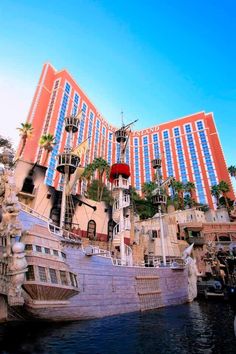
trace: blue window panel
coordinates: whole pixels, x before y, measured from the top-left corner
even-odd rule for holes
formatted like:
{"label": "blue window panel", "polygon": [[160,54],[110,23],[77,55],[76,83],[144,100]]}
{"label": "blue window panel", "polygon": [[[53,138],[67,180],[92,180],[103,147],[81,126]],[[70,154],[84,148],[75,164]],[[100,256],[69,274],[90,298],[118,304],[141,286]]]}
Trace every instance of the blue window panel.
{"label": "blue window panel", "polygon": [[101,123],[99,119],[97,119],[96,123],[95,138],[94,156],[95,159],[97,156],[97,152],[99,139],[100,131],[100,123]]}
{"label": "blue window panel", "polygon": [[59,115],[56,129],[55,134],[55,138],[56,143],[52,151],[47,171],[45,183],[48,185],[52,186],[53,184],[53,178],[55,170],[56,164],[56,158],[58,153],[60,140],[62,134],[62,130],[68,101],[68,95],[70,92],[70,85],[66,82],[65,91],[62,100],[61,107]]}
{"label": "blue window panel", "polygon": [[149,152],[148,139],[145,135],[145,137],[143,137],[143,150],[144,160],[145,172],[144,170],[145,176],[145,182],[150,182],[150,163]]}
{"label": "blue window panel", "polygon": [[139,173],[140,175],[139,164],[139,155],[138,142],[138,138],[134,138],[134,147],[135,145],[134,152],[134,162],[135,182],[135,186],[137,190],[140,190],[140,180]]}
{"label": "blue window panel", "polygon": [[87,106],[84,102],[82,105],[82,118],[81,118],[79,131],[78,138],[78,144],[82,143],[82,142],[84,139],[84,133],[85,121]]}
{"label": "blue window panel", "polygon": [[[207,171],[209,176],[211,186],[216,185],[217,183],[216,175],[215,175],[214,171],[213,164],[210,153],[209,147],[207,141],[206,136],[204,131],[200,131],[202,132],[199,132],[199,136],[200,140],[203,150],[204,157],[206,162]],[[197,125],[198,129],[203,129],[203,123],[201,122],[197,122]]]}
{"label": "blue window panel", "polygon": [[74,117],[77,113],[79,101],[80,98],[78,94],[76,92],[74,95],[74,102],[72,111],[72,115],[74,115]]}
{"label": "blue window panel", "polygon": [[190,133],[192,130],[191,131],[191,126],[192,125],[188,124],[186,126],[185,124],[185,129],[186,133]]}
{"label": "blue window panel", "polygon": [[174,134],[175,136],[179,136],[180,135],[179,128],[174,128]]}
{"label": "blue window panel", "polygon": [[116,156],[117,162],[120,162],[120,156],[121,158],[120,153],[120,144],[116,144]]}
{"label": "blue window panel", "polygon": [[71,88],[69,84],[67,83],[66,83],[65,87],[65,91],[68,95],[70,92],[70,88]]}
{"label": "blue window panel", "polygon": [[[170,148],[170,144],[168,140],[164,140],[165,151],[166,155],[167,169],[167,173],[168,177],[171,176],[173,176],[173,166],[171,152]],[[166,131],[164,132],[163,133],[163,137],[165,133],[167,133],[166,137],[167,135],[168,137],[168,132]]]}
{"label": "blue window panel", "polygon": [[[192,166],[195,178],[196,183],[196,187],[198,194],[200,204],[201,203],[205,204],[206,202],[206,201],[203,189],[202,180],[200,176],[200,170],[198,164],[196,160],[196,155],[195,146],[193,140],[193,138],[191,134],[187,134],[187,139],[189,148],[191,146],[189,149],[192,162]],[[186,125],[185,128],[185,132],[188,133],[191,129],[190,125]]]}
{"label": "blue window panel", "polygon": [[197,126],[198,130],[204,129],[203,124],[202,120],[201,122],[200,120],[198,123],[197,121]]}
{"label": "blue window panel", "polygon": [[[187,177],[186,168],[184,160],[183,149],[181,139],[180,137],[176,137],[175,140],[177,147],[177,153],[180,170],[181,179],[185,184],[187,181]],[[175,128],[174,131],[175,136],[178,136],[179,134],[179,128]]]}
{"label": "blue window panel", "polygon": [[113,134],[109,132],[108,137],[108,151],[107,160],[110,165],[111,163],[111,155],[112,157],[111,153],[112,154],[111,150],[112,146],[112,142]]}
{"label": "blue window panel", "polygon": [[169,134],[168,131],[164,131],[163,133],[163,137],[164,139],[168,139],[169,138]]}

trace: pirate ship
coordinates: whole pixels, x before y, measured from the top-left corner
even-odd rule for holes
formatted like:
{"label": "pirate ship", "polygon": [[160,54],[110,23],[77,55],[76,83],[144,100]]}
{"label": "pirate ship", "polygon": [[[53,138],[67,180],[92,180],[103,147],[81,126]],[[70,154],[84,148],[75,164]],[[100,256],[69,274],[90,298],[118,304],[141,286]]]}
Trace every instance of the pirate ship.
{"label": "pirate ship", "polygon": [[[69,133],[66,147],[63,152],[58,154],[57,165],[57,170],[63,177],[63,187],[60,211],[60,222],[59,226],[50,218],[23,203],[19,203],[14,178],[14,172],[10,166],[10,156],[6,150],[3,157],[4,166],[1,167],[0,194],[2,208],[0,230],[0,320],[22,319],[63,320],[77,320],[100,317],[128,312],[152,309],[192,301],[196,294],[196,273],[192,260],[187,252],[185,266],[167,265],[165,251],[162,225],[161,230],[162,261],[151,267],[146,267],[143,261],[138,264],[133,262],[133,244],[130,219],[131,215],[129,185],[130,168],[128,164],[124,163],[124,156],[131,124],[122,127],[115,133],[117,144],[120,144],[121,156],[120,161],[111,166],[110,178],[114,200],[113,204],[112,235],[109,246],[106,250],[92,244],[84,244],[83,240],[71,231],[72,219],[70,208],[69,197],[71,189],[68,185],[80,167],[80,157],[71,147],[74,133],[78,130],[79,120],[78,116],[70,116],[65,118],[65,130]],[[161,159],[156,159],[153,163],[153,167],[157,170],[156,187],[153,196],[153,204],[157,210],[162,221],[161,206],[166,203],[166,198],[163,192],[163,187],[168,181],[162,182],[160,177]],[[128,236],[130,240],[129,245],[124,242]],[[28,186],[32,183],[28,180]]]}

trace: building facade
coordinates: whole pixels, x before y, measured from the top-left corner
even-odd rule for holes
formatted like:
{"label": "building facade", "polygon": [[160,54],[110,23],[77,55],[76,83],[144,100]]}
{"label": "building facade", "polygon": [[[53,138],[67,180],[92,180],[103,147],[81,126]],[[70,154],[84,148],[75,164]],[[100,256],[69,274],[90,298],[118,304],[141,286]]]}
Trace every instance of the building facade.
{"label": "building facade", "polygon": [[[170,176],[174,176],[178,180],[185,182],[189,181],[194,182],[196,187],[195,196],[198,201],[213,207],[213,200],[210,192],[211,186],[224,179],[231,185],[230,179],[219,138],[212,113],[201,112],[192,115],[157,125],[153,127],[132,132],[127,146],[125,158],[131,169],[130,183],[140,192],[143,183],[151,181],[155,175],[151,165],[151,160],[158,157],[162,157],[162,174],[164,179]],[[65,116],[76,113],[82,109],[82,115],[78,131],[75,135],[73,145],[77,146],[86,139],[88,139],[89,150],[81,160],[81,165],[85,166],[96,157],[102,157],[112,164],[120,160],[119,144],[115,142],[114,132],[117,128],[109,123],[97,110],[95,106],[66,70],[57,71],[52,65],[46,63],[43,68],[32,103],[27,120],[34,126],[34,138],[27,141],[22,158],[29,162],[37,162],[42,165],[45,160],[45,151],[39,147],[39,140],[42,135],[49,133],[55,135],[56,143],[47,163],[48,166],[45,183],[60,190],[62,181],[56,170],[56,155],[62,151],[66,143],[66,135],[63,124]],[[231,199],[235,199],[232,187],[228,195]]]}

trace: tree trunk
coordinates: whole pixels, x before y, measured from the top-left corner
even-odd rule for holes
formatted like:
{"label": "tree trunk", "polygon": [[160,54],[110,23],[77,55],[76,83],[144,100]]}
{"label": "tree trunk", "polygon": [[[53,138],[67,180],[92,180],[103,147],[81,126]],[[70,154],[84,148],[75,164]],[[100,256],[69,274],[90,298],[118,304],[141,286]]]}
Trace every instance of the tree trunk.
{"label": "tree trunk", "polygon": [[20,158],[22,154],[25,147],[27,138],[24,136],[22,138],[22,146],[19,154],[19,158]]}
{"label": "tree trunk", "polygon": [[47,150],[46,155],[44,160],[43,165],[46,165],[48,160],[49,154],[49,152],[51,151]]}

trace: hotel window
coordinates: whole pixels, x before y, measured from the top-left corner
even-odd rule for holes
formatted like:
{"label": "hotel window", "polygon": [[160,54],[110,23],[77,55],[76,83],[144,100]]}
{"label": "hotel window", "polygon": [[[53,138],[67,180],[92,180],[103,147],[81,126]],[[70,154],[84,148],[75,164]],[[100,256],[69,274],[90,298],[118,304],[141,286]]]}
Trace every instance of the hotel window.
{"label": "hotel window", "polygon": [[78,136],[78,144],[82,143],[84,134],[85,121],[87,109],[87,107],[86,103],[83,102],[82,107],[82,117],[80,123],[79,131]]}
{"label": "hotel window", "polygon": [[150,173],[150,164],[149,151],[148,138],[149,137],[145,136],[142,138],[143,142],[143,154],[144,166],[145,182],[150,182],[151,178]]}
{"label": "hotel window", "polygon": [[183,151],[184,151],[183,148],[182,141],[180,135],[180,131],[178,127],[177,127],[175,128],[174,129],[175,143],[176,147],[176,151],[178,159],[180,173],[182,182],[186,183],[187,181],[187,174],[185,162]]}
{"label": "hotel window", "polygon": [[109,131],[108,138],[108,151],[107,160],[110,165],[111,163],[111,150],[112,144],[113,134],[110,132]]}
{"label": "hotel window", "polygon": [[134,138],[134,169],[135,173],[134,177],[135,181],[135,186],[137,190],[141,190],[140,182],[140,178],[139,161],[139,153],[138,142],[138,138]]}
{"label": "hotel window", "polygon": [[58,256],[59,255],[57,250],[53,250],[53,255]]}
{"label": "hotel window", "polygon": [[128,165],[130,161],[130,155],[129,154],[130,152],[129,141],[126,146],[125,157],[125,161]]}
{"label": "hotel window", "polygon": [[116,144],[116,161],[119,162],[120,162],[120,144]]}
{"label": "hotel window", "polygon": [[45,267],[39,266],[38,265],[38,270],[39,278],[41,282],[47,282],[46,270]]}
{"label": "hotel window", "polygon": [[199,201],[200,203],[205,204],[206,200],[203,187],[201,175],[199,167],[199,162],[197,156],[193,135],[191,133],[191,128],[190,124],[186,124],[188,125],[185,125],[185,131],[187,134],[187,138],[188,146],[191,158],[193,172],[195,180],[195,184],[198,195]]}
{"label": "hotel window", "polygon": [[72,115],[76,116],[78,109],[79,101],[80,97],[79,96],[76,92],[74,95],[74,102],[72,111]]}
{"label": "hotel window", "polygon": [[165,157],[167,168],[167,173],[168,177],[173,176],[173,167],[172,156],[170,144],[169,137],[169,133],[168,131],[164,131],[163,134],[164,143],[165,153]]}
{"label": "hotel window", "polygon": [[[50,103],[48,107],[48,109],[47,113],[43,130],[43,134],[46,134],[47,132],[51,117],[52,112],[53,110],[56,97],[57,93],[57,90],[59,83],[60,80],[56,80],[54,84],[53,92],[52,93]],[[44,149],[41,147],[40,147],[38,157],[38,161],[40,161]]]}
{"label": "hotel window", "polygon": [[27,266],[28,270],[26,273],[26,280],[29,281],[33,281],[35,280],[34,267],[33,265],[29,265]]}
{"label": "hotel window", "polygon": [[65,271],[61,271],[60,269],[59,273],[60,271],[60,277],[62,286],[63,285],[68,285],[67,277],[66,276],[66,272]]}
{"label": "hotel window", "polygon": [[56,143],[51,153],[51,157],[49,163],[47,172],[46,177],[46,184],[48,185],[52,185],[53,183],[53,179],[54,173],[56,169],[56,156],[57,158],[60,143],[62,134],[65,115],[67,107],[70,89],[70,86],[67,82],[65,86],[65,91],[61,102],[61,106],[59,115],[57,125],[55,132],[55,139]]}
{"label": "hotel window", "polygon": [[160,157],[159,147],[158,138],[158,134],[153,134],[152,139],[153,143],[153,147],[154,157],[156,159]]}
{"label": "hotel window", "polygon": [[45,250],[45,254],[50,254],[50,249],[45,247],[44,250]]}
{"label": "hotel window", "polygon": [[94,158],[98,157],[97,156],[98,148],[99,139],[100,131],[100,121],[97,117],[95,132],[95,136],[94,149]]}
{"label": "hotel window", "polygon": [[58,282],[56,271],[55,269],[49,268],[49,272],[51,281],[51,283],[57,284]]}
{"label": "hotel window", "polygon": [[209,145],[207,139],[206,132],[205,134],[203,123],[202,121],[198,121],[197,124],[197,129],[202,131],[197,132],[200,140],[204,158],[205,159],[207,172],[209,177],[211,186],[216,185],[217,183],[217,178],[214,170],[213,163],[211,156]]}
{"label": "hotel window", "polygon": [[103,125],[102,129],[102,133],[101,144],[101,151],[100,155],[102,158],[106,158],[105,153],[105,139],[106,133],[106,129]]}

